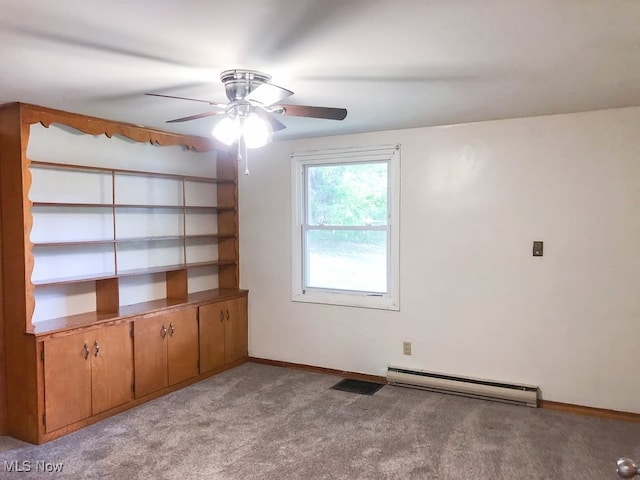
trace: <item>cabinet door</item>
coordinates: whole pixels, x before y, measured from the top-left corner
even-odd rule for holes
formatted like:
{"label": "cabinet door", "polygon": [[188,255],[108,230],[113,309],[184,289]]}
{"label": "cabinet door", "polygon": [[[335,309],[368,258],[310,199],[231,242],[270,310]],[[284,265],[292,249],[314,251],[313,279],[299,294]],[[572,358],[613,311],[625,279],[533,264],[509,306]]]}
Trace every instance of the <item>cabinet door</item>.
{"label": "cabinet door", "polygon": [[135,383],[135,397],[139,398],[168,386],[167,369],[167,340],[169,324],[164,313],[142,317],[134,322],[134,361]]}
{"label": "cabinet door", "polygon": [[44,343],[44,371],[46,430],[49,432],[91,416],[91,358],[89,341],[85,333],[78,334],[48,339]]}
{"label": "cabinet door", "polygon": [[197,311],[197,307],[193,307],[171,312],[166,314],[167,329],[169,329],[168,338],[168,384],[172,385],[193,377],[198,374],[198,334]]}
{"label": "cabinet door", "polygon": [[90,347],[92,360],[92,411],[94,415],[127,402],[131,399],[131,390],[133,370],[132,343],[130,336],[130,323],[126,323],[95,330],[95,339]]}
{"label": "cabinet door", "polygon": [[229,363],[243,358],[247,356],[248,344],[247,301],[247,297],[243,297],[225,302],[229,305],[225,307],[225,363]]}
{"label": "cabinet door", "polygon": [[199,307],[199,331],[200,353],[200,372],[205,373],[223,365],[225,361],[225,306],[229,302],[220,302]]}

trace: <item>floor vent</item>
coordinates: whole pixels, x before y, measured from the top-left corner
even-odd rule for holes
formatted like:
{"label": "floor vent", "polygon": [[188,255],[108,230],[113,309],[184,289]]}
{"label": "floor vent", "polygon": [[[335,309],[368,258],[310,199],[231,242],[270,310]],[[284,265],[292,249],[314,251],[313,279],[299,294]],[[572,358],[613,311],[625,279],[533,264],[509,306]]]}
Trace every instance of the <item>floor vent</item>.
{"label": "floor vent", "polygon": [[509,383],[443,374],[419,370],[401,368],[389,365],[386,378],[389,384],[423,389],[433,391],[516,404],[532,407],[537,407],[538,387],[529,385]]}
{"label": "floor vent", "polygon": [[374,383],[370,382],[351,379],[345,379],[329,388],[336,390],[352,393],[367,395],[372,395],[384,386],[384,384]]}

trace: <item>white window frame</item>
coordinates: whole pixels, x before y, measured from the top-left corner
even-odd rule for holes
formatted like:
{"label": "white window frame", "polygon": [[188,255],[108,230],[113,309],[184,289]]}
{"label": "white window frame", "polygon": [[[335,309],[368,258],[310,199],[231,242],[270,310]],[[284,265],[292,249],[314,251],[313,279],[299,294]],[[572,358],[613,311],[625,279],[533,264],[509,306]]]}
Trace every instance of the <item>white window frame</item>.
{"label": "white window frame", "polygon": [[[399,268],[400,256],[399,248],[400,194],[400,144],[357,148],[320,150],[294,153],[291,155],[292,165],[292,301],[392,310],[400,310]],[[306,184],[304,176],[305,167],[309,165],[332,165],[361,163],[370,163],[383,161],[388,163],[388,180],[387,185],[388,193],[387,290],[385,294],[316,288],[304,288],[304,227],[306,203]]]}

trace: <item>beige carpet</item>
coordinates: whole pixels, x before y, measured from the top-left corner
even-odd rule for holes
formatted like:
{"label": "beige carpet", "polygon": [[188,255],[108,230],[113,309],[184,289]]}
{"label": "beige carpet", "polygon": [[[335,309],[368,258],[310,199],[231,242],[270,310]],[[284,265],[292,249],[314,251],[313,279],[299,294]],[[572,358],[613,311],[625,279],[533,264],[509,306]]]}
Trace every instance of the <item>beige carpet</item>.
{"label": "beige carpet", "polygon": [[[330,389],[338,377],[249,363],[44,445],[36,446],[0,436],[0,479],[62,478],[153,479],[272,479],[276,480],[336,479],[615,479],[615,460],[622,455],[640,459],[640,424],[606,420],[388,386],[369,397]],[[61,464],[63,473],[37,473],[36,467],[52,469]],[[8,472],[11,466],[30,467],[30,472]]]}

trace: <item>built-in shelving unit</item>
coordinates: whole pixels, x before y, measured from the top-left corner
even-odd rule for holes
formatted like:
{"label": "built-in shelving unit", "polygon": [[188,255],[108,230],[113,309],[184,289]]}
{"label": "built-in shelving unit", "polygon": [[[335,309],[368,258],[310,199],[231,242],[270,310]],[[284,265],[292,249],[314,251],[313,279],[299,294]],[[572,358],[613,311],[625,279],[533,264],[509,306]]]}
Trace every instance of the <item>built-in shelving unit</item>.
{"label": "built-in shelving unit", "polygon": [[[30,193],[34,215],[33,230],[37,238],[33,241],[34,269],[32,282],[36,289],[36,310],[39,287],[51,287],[88,282],[114,282],[108,289],[95,284],[96,312],[117,314],[121,305],[119,299],[112,298],[119,290],[119,278],[165,274],[166,297],[186,300],[189,290],[187,273],[194,269],[214,268],[218,270],[237,269],[237,248],[224,248],[225,258],[218,255],[218,244],[227,242],[233,245],[237,240],[237,225],[233,222],[219,222],[217,217],[226,214],[235,218],[237,211],[235,202],[235,195],[225,194],[224,190],[235,190],[234,179],[164,173],[31,160],[29,167],[33,178]],[[37,310],[34,319],[34,331],[39,332],[43,321],[61,318],[54,309],[53,316]],[[87,234],[85,222],[91,217],[101,230],[100,235]],[[63,266],[73,264],[82,261],[82,273],[70,273]],[[203,234],[199,216],[210,221]],[[85,181],[100,185],[100,191],[84,186]],[[54,227],[60,222],[66,230],[61,234]],[[84,214],[73,223],[75,211],[80,211]],[[209,188],[214,188],[224,195],[212,194]],[[169,192],[168,198],[161,193],[165,187]],[[101,310],[100,305],[107,305],[107,311]],[[108,301],[102,299],[103,294],[110,297]],[[140,303],[151,300],[142,297]],[[68,316],[79,314],[72,310]]]}
{"label": "built-in shelving unit", "polygon": [[0,276],[0,347],[0,403],[0,435],[8,434],[33,443],[45,442],[245,361],[247,357],[247,292],[239,289],[237,162],[233,155],[215,151],[211,139],[185,136],[18,103],[0,106]]}

